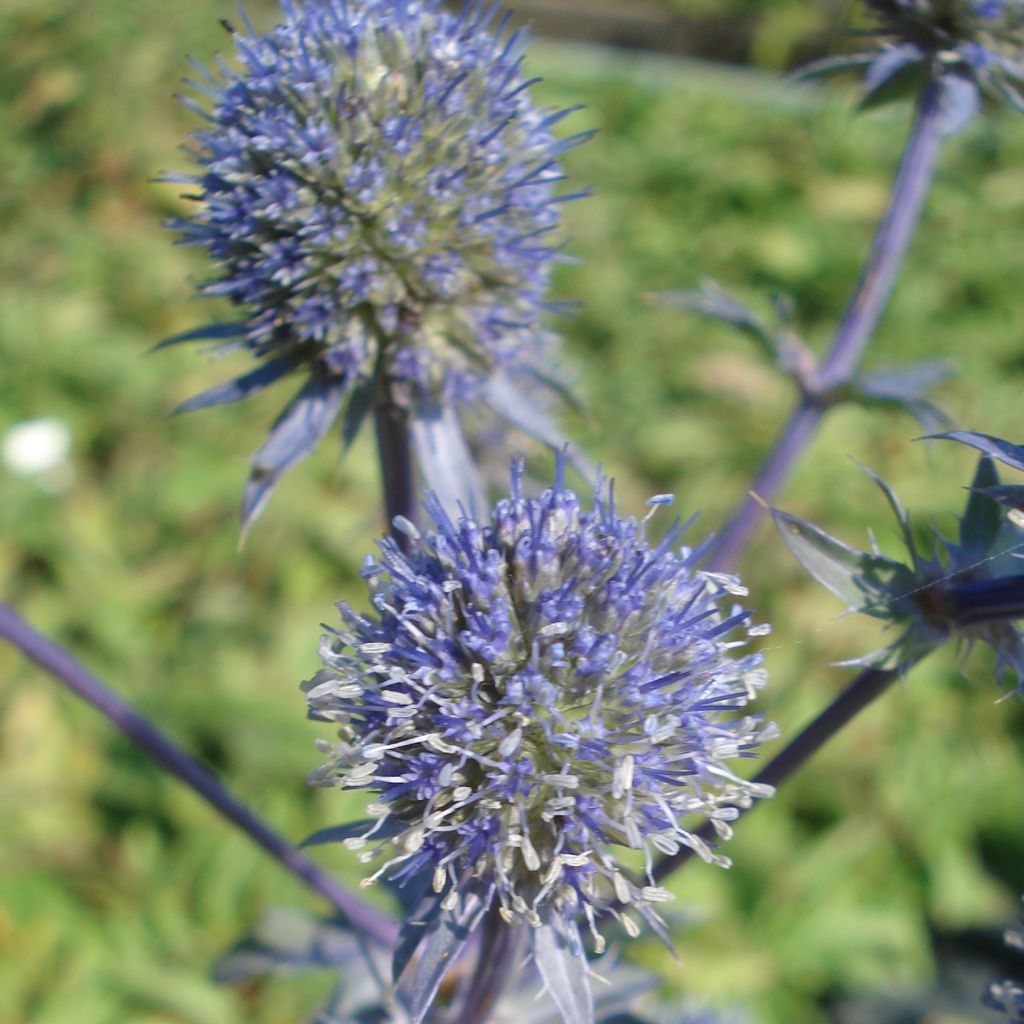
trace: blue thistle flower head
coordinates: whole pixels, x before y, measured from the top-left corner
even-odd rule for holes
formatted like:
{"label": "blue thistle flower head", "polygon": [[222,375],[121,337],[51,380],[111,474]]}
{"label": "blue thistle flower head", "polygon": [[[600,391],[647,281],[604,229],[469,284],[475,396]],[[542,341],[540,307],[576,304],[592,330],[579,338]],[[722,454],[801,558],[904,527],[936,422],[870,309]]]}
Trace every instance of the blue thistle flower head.
{"label": "blue thistle flower head", "polygon": [[826,59],[808,67],[807,74],[821,74],[853,67],[864,68],[865,104],[875,104],[919,92],[926,81],[938,82],[943,89],[946,129],[951,134],[967,123],[978,109],[982,93],[1024,111],[1024,3],[1020,0],[865,0],[865,6],[876,21],[877,33],[883,41],[878,49]]}
{"label": "blue thistle flower head", "polygon": [[[433,496],[424,500],[435,530],[421,534],[409,525],[410,551],[385,538],[363,572],[371,589],[373,612],[365,615],[341,604],[342,627],[321,643],[322,670],[304,685],[312,718],[338,723],[340,739],[315,781],[373,793],[369,821],[345,840],[376,873],[401,882],[426,877],[442,910],[456,907],[460,892],[473,885],[508,923],[572,922],[582,912],[594,933],[597,912],[608,911],[633,935],[642,919],[660,929],[655,906],[671,896],[653,882],[653,856],[692,846],[705,861],[727,866],[728,861],[689,829],[688,815],[708,816],[724,840],[739,809],[772,791],[734,775],[730,761],[755,755],[760,742],[774,736],[774,726],[740,712],[766,680],[758,653],[736,654],[747,637],[765,634],[733,600],[747,593],[734,577],[696,570],[701,551],[676,547],[682,530],[677,523],[657,545],[647,541],[646,522],[618,514],[610,482],[600,481],[589,509],[564,483],[561,463],[553,486],[534,499],[523,494],[521,463],[513,467],[511,495],[494,506],[488,521],[451,520]],[[639,851],[643,867],[637,875],[623,864],[622,850]]]}
{"label": "blue thistle flower head", "polygon": [[[350,401],[346,440],[387,384],[389,399],[434,410],[439,402],[493,400],[488,388],[498,375],[544,380],[554,341],[543,320],[550,271],[560,256],[558,233],[562,152],[585,136],[558,140],[552,130],[568,111],[541,110],[530,100],[523,70],[523,37],[491,24],[494,7],[471,3],[459,14],[448,13],[437,0],[283,0],[283,22],[265,36],[248,24],[234,35],[236,65],[220,60],[217,75],[203,71],[193,86],[207,97],[204,104],[185,100],[208,124],[194,135],[197,174],[168,176],[191,186],[199,206],[191,217],[171,223],[185,243],[207,250],[217,269],[201,290],[238,307],[240,320],[190,332],[168,342],[227,337],[222,349],[248,349],[260,362],[259,369],[183,403],[189,409],[243,399],[287,375],[304,372],[308,380],[254,462],[253,493],[247,496],[248,513],[258,509],[278,475],[309,451]],[[516,404],[505,392],[499,410]]]}

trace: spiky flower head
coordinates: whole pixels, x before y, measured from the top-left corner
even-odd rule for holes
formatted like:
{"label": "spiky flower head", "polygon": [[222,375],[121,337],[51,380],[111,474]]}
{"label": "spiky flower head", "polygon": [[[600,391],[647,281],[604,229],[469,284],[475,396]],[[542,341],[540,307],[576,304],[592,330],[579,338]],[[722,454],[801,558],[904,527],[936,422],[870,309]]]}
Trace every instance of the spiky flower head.
{"label": "spiky flower head", "polygon": [[259,369],[186,401],[185,410],[241,400],[288,374],[305,373],[309,378],[256,457],[246,511],[256,512],[278,476],[313,447],[349,400],[346,440],[382,393],[436,420],[438,403],[483,398],[500,413],[517,405],[505,389],[496,399],[488,390],[496,377],[543,379],[550,368],[553,340],[542,319],[550,272],[559,255],[560,154],[583,137],[558,140],[552,129],[566,112],[541,110],[531,102],[522,65],[522,36],[491,25],[494,8],[472,2],[459,15],[443,10],[437,0],[283,0],[283,22],[264,36],[249,25],[234,34],[236,65],[218,62],[219,73],[191,83],[207,102],[186,101],[208,121],[194,136],[198,174],[168,177],[192,185],[199,205],[192,217],[172,223],[185,243],[207,249],[217,269],[201,290],[208,296],[225,298],[239,310],[240,321],[190,332],[169,342],[227,336],[226,349],[248,349],[260,362]]}
{"label": "spiky flower head", "polygon": [[1020,91],[1024,78],[1024,3],[1020,0],[864,0],[883,44],[877,49],[830,58],[808,66],[808,74],[822,74],[854,67],[864,68],[865,104],[876,103],[919,92],[929,81],[941,88],[946,131],[954,132],[968,122],[978,107],[982,92],[1024,111],[1024,96]]}
{"label": "spiky flower head", "polygon": [[966,443],[982,451],[956,540],[934,533],[931,550],[923,550],[915,538],[906,512],[889,485],[871,471],[866,471],[883,491],[895,516],[908,558],[904,563],[883,555],[875,545],[870,553],[850,547],[801,518],[773,509],[774,521],[791,552],[817,580],[847,602],[848,608],[881,620],[901,630],[899,638],[883,650],[848,663],[865,664],[883,660],[896,665],[911,664],[950,639],[968,645],[980,642],[990,646],[998,658],[996,677],[1010,680],[1015,694],[1024,694],[1024,636],[1018,624],[1024,615],[1024,487],[1001,484],[992,459],[1000,459],[1024,471],[1024,447],[966,430],[932,436]]}
{"label": "spiky flower head", "polygon": [[[688,815],[706,815],[725,839],[739,808],[772,791],[736,777],[728,762],[751,755],[775,727],[738,714],[765,680],[758,654],[735,655],[745,636],[765,634],[732,599],[746,593],[735,578],[694,569],[700,551],[676,547],[681,531],[677,523],[657,545],[647,542],[645,521],[618,515],[610,483],[600,482],[589,510],[563,482],[561,465],[554,486],[535,499],[522,493],[522,466],[515,466],[510,497],[496,504],[488,521],[451,520],[431,496],[424,501],[436,527],[425,535],[411,529],[409,554],[386,538],[363,572],[371,588],[373,612],[366,616],[340,604],[343,627],[320,646],[324,667],[305,687],[312,717],[338,723],[340,740],[316,781],[370,791],[372,821],[346,840],[366,863],[381,862],[374,875],[404,880],[427,876],[442,907],[455,906],[460,891],[475,885],[485,906],[496,899],[506,922],[572,921],[580,910],[593,926],[597,910],[608,909],[633,934],[639,925],[629,911],[660,927],[652,906],[671,897],[651,879],[653,856],[691,846],[707,861],[726,866],[727,860],[690,830]],[[621,849],[640,851],[644,867],[636,876],[622,864]]]}

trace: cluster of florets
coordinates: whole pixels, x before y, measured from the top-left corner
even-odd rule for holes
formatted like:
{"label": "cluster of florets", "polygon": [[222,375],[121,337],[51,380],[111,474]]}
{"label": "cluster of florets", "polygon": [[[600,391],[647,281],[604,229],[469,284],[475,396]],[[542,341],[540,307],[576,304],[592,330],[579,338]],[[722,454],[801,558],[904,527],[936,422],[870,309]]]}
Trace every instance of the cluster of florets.
{"label": "cluster of florets", "polygon": [[936,62],[933,71],[950,70],[964,74],[980,85],[1020,106],[1024,106],[1021,96],[1014,84],[1022,79],[1020,59],[1024,50],[1024,5],[1018,0],[865,0],[868,7],[881,23],[882,30],[892,41],[893,47],[887,58],[891,65],[903,59]]}
{"label": "cluster of florets", "polygon": [[[520,467],[514,469],[511,497],[500,501],[484,524],[463,516],[456,523],[429,497],[425,503],[437,531],[421,534],[407,523],[408,553],[390,540],[380,541],[380,561],[368,559],[365,571],[375,613],[363,616],[342,604],[343,629],[325,638],[320,650],[325,667],[305,686],[312,717],[338,723],[340,740],[316,781],[374,792],[365,833],[345,840],[365,862],[384,861],[373,877],[432,878],[437,898],[454,906],[461,886],[484,883],[506,921],[537,924],[552,911],[567,917],[608,909],[631,934],[639,927],[627,908],[659,927],[652,906],[671,897],[652,882],[653,857],[690,846],[707,862],[728,863],[685,824],[688,815],[706,815],[725,839],[740,808],[772,790],[737,778],[726,762],[753,754],[775,727],[738,714],[765,680],[758,655],[733,656],[746,635],[765,634],[731,599],[746,593],[734,578],[693,569],[698,552],[674,548],[681,533],[677,523],[657,546],[647,544],[645,522],[617,515],[609,483],[600,484],[589,512],[560,479],[537,499],[523,496]],[[615,847],[641,851],[646,870],[634,877],[616,858]]]}
{"label": "cluster of florets", "polygon": [[541,357],[549,339],[540,321],[550,268],[559,251],[550,236],[559,223],[555,182],[560,181],[559,154],[567,146],[551,133],[562,113],[542,112],[528,99],[519,38],[489,29],[490,15],[473,5],[457,16],[441,9],[438,0],[326,0],[283,5],[285,20],[268,35],[235,33],[239,72],[222,63],[221,77],[194,84],[209,96],[208,127],[195,135],[201,174],[183,179],[197,187],[200,208],[191,219],[174,223],[188,243],[206,248],[217,263],[218,275],[203,288],[207,295],[225,297],[245,311],[239,334],[257,356],[289,357],[294,365],[314,363],[338,377],[371,377],[380,360],[389,374],[431,391],[467,396],[494,366]]}

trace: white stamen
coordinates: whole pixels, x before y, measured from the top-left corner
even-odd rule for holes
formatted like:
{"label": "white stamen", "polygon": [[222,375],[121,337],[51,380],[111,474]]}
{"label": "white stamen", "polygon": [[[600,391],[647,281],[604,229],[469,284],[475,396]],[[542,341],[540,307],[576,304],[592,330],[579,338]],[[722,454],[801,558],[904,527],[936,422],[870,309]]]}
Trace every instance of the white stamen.
{"label": "white stamen", "polygon": [[631,893],[628,884],[623,876],[617,871],[613,874],[612,881],[616,897],[622,904],[628,904],[631,900]]}
{"label": "white stamen", "polygon": [[577,789],[580,784],[580,780],[576,775],[557,774],[555,775],[547,775],[543,776],[543,781],[553,786],[569,789]]}
{"label": "white stamen", "polygon": [[414,524],[404,516],[400,515],[396,515],[392,520],[392,524],[395,529],[414,540],[418,540],[421,536],[420,532]]}
{"label": "white stamen", "polygon": [[640,891],[641,898],[646,902],[652,903],[665,902],[670,902],[675,899],[674,895],[663,887],[645,886]]}
{"label": "white stamen", "polygon": [[498,748],[499,754],[503,757],[509,757],[517,751],[522,740],[522,730],[517,727],[503,739]]}
{"label": "white stamen", "polygon": [[425,838],[425,833],[423,828],[416,828],[409,831],[402,839],[402,847],[406,852],[411,854],[416,852],[422,848]]}
{"label": "white stamen", "polygon": [[566,635],[569,631],[569,625],[564,622],[555,622],[543,627],[539,631],[539,635],[546,638],[550,637]]}

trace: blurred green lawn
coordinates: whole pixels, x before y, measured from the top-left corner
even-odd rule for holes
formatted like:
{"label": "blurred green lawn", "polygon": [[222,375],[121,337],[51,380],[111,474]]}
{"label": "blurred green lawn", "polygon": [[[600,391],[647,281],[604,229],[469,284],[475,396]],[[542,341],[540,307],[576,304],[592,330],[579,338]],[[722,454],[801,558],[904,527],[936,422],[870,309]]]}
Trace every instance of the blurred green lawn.
{"label": "blurred green lawn", "polygon": [[[166,415],[175,403],[232,371],[185,351],[144,355],[158,339],[206,321],[213,310],[193,302],[189,279],[205,273],[199,255],[174,247],[159,222],[183,208],[174,188],[149,183],[160,170],[184,166],[176,147],[195,121],[171,99],[189,51],[204,59],[227,42],[215,21],[227,7],[135,1],[6,0],[0,16],[0,347],[5,365],[0,431],[28,417],[61,416],[73,429],[74,484],[56,495],[13,475],[0,475],[0,592],[209,764],[283,832],[298,838],[354,812],[337,794],[309,790],[304,777],[319,762],[297,684],[315,668],[318,631],[339,598],[361,601],[357,570],[379,527],[372,448],[364,441],[340,464],[331,444],[288,478],[241,552],[235,515],[248,460],[282,397],[175,419]],[[793,295],[804,334],[818,346],[827,341],[879,212],[906,127],[906,110],[853,117],[851,94],[782,89],[758,77],[539,46],[532,66],[549,78],[537,93],[552,104],[586,103],[573,125],[602,129],[596,140],[570,157],[573,179],[596,186],[596,196],[567,209],[578,264],[561,273],[558,296],[582,304],[563,326],[590,414],[572,425],[590,453],[620,479],[621,505],[639,510],[647,494],[672,490],[713,529],[738,499],[792,399],[789,388],[730,332],[646,303],[647,295],[710,275],[761,305],[774,290]],[[964,662],[935,656],[822,754],[783,795],[738,827],[731,873],[692,864],[674,883],[694,925],[680,934],[681,965],[645,941],[635,948],[675,989],[720,1005],[744,1001],[768,1024],[824,1021],[821,999],[850,992],[926,990],[936,984],[930,932],[1008,924],[1024,882],[1024,714],[1019,700],[996,706],[990,659],[979,651]],[[208,979],[211,961],[272,904],[317,905],[293,881],[50,680],[4,649],[0,654],[0,1017],[11,1024],[298,1022],[330,981],[315,977],[220,990]],[[948,355],[960,372],[940,398],[960,424],[1021,440],[1024,378],[1024,121],[996,116],[950,145],[908,266],[869,361],[874,366]],[[921,431],[903,415],[842,409],[827,422],[782,503],[860,546],[872,527],[886,548],[895,535],[880,496],[846,456],[853,455],[890,479],[920,520],[951,529],[973,466],[965,451],[909,443]],[[883,644],[874,624],[835,619],[839,605],[804,579],[769,531],[761,532],[744,572],[760,617],[774,623],[765,707],[788,737],[849,678],[828,664]],[[330,849],[320,859],[353,879],[355,867]]]}

